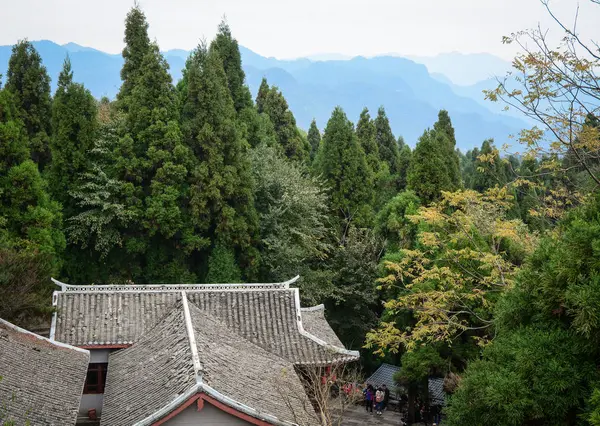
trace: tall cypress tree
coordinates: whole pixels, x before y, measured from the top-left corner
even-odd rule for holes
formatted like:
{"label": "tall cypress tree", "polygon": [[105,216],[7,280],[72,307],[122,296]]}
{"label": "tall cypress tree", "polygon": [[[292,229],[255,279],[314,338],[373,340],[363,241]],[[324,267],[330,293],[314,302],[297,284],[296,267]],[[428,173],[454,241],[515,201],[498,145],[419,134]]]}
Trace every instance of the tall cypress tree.
{"label": "tall cypress tree", "polygon": [[221,59],[215,48],[208,51],[201,45],[193,54],[192,59],[187,63],[188,89],[183,119],[186,143],[192,151],[197,161],[190,176],[190,214],[196,233],[202,237],[201,244],[205,247],[209,244],[228,250],[234,250],[247,278],[252,277],[258,266],[258,254],[254,247],[257,239],[258,219],[254,206],[253,189],[249,159],[247,155],[248,144],[243,138],[236,117],[235,107],[227,85],[227,80]]}
{"label": "tall cypress tree", "polygon": [[279,144],[288,158],[300,161],[308,160],[310,155],[310,147],[307,141],[301,135],[296,125],[296,121],[294,115],[289,109],[287,102],[279,89],[275,85],[269,88],[264,78],[257,98],[257,107],[259,112],[263,112],[268,115],[273,125]]}
{"label": "tall cypress tree", "polygon": [[456,145],[455,132],[448,113],[446,110],[441,110],[438,115],[438,120],[434,125],[434,131],[445,133],[447,143],[445,147],[446,156],[445,161],[450,179],[455,189],[458,189],[461,185],[460,163],[459,158],[455,151]]}
{"label": "tall cypress tree", "polygon": [[406,188],[407,182],[407,175],[411,160],[412,153],[410,148],[404,141],[403,137],[401,135],[398,139],[399,159],[399,164],[398,179],[399,189],[403,189]]}
{"label": "tall cypress tree", "polygon": [[361,113],[356,128],[356,133],[359,141],[365,153],[369,165],[376,174],[380,169],[380,159],[378,146],[376,136],[377,130],[375,124],[371,118],[368,109],[365,107]]}
{"label": "tall cypress tree", "polygon": [[31,157],[38,165],[41,171],[50,163],[49,137],[51,129],[51,107],[50,78],[42,62],[41,57],[31,43],[26,41],[19,41],[13,48],[9,61],[7,75],[6,89],[12,92],[19,116],[25,127],[28,137]]}
{"label": "tall cypress tree", "polygon": [[232,37],[231,30],[224,19],[218,27],[218,32],[211,44],[211,49],[216,51],[219,55],[223,63],[224,70],[227,78],[227,82],[235,108],[238,113],[243,109],[252,106],[252,100],[250,92],[248,88],[245,84],[245,74],[242,67],[241,56],[237,40]]}
{"label": "tall cypress tree", "polygon": [[414,191],[421,200],[426,204],[432,201],[438,200],[442,191],[450,191],[455,189],[454,185],[446,167],[447,163],[446,158],[447,152],[445,148],[449,143],[446,134],[442,132],[436,132],[432,130],[426,130],[419,140],[413,152],[407,178],[408,188]]}
{"label": "tall cypress tree", "polygon": [[397,175],[399,171],[399,155],[397,143],[392,131],[384,107],[379,107],[378,114],[375,120],[376,136],[376,140],[381,161],[385,161],[388,165],[389,169],[391,175]]}
{"label": "tall cypress tree", "polygon": [[67,55],[58,80],[58,87],[52,105],[52,136],[50,140],[50,148],[52,156],[49,177],[49,187],[54,198],[62,203],[64,216],[69,217],[75,213],[75,203],[69,193],[74,188],[79,175],[89,169],[88,164],[89,152],[92,148],[96,134],[96,117],[97,111],[96,102],[91,93],[80,84],[74,83],[70,60]]}
{"label": "tall cypress tree", "polygon": [[310,157],[311,161],[313,161],[318,151],[321,140],[321,135],[317,126],[315,119],[312,119],[311,125],[309,129],[307,138],[311,148]]}
{"label": "tall cypress tree", "polygon": [[373,202],[373,177],[371,169],[367,164],[364,152],[360,146],[354,131],[354,127],[340,107],[335,107],[323,135],[322,146],[322,152],[319,159],[318,169],[327,181],[331,189],[331,203],[332,211],[343,221],[351,221],[360,226],[369,226],[373,220],[371,206]]}
{"label": "tall cypress tree", "polygon": [[150,48],[150,40],[148,34],[148,24],[145,15],[137,5],[131,9],[127,15],[125,23],[125,36],[124,38],[125,46],[122,52],[124,63],[121,72],[122,85],[117,96],[118,100],[122,101],[120,107],[127,111],[127,105],[124,101],[131,93],[136,83],[136,79],[140,75],[144,59]]}
{"label": "tall cypress tree", "polygon": [[263,77],[257,94],[256,103],[257,112],[261,113],[265,112],[265,108],[270,90],[268,83],[265,77]]}
{"label": "tall cypress tree", "polygon": [[21,119],[19,108],[12,93],[4,88],[0,93],[0,248],[14,249],[23,253],[40,253],[51,256],[53,260],[54,273],[58,272],[60,254],[66,245],[62,230],[62,218],[59,205],[50,199],[37,165],[29,159],[30,155],[27,145],[27,132]]}

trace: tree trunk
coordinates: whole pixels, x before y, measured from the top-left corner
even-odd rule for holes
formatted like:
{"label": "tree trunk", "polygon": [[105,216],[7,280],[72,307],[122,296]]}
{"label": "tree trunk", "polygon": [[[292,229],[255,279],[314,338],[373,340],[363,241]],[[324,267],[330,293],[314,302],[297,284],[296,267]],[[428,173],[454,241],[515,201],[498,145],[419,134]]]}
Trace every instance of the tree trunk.
{"label": "tree trunk", "polygon": [[408,416],[409,424],[411,424],[415,422],[415,402],[417,390],[417,386],[413,384],[409,384],[408,387]]}

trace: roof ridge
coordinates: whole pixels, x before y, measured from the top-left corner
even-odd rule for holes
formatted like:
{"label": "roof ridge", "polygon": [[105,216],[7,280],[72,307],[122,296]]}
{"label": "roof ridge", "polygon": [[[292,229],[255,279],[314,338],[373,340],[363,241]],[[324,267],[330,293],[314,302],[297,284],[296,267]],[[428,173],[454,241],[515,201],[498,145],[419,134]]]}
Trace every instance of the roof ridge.
{"label": "roof ridge", "polygon": [[197,384],[202,384],[202,379],[203,369],[201,364],[196,341],[195,334],[191,318],[186,291],[181,292],[185,324],[188,335],[189,342],[192,356],[192,361],[194,368],[196,379]]}
{"label": "roof ridge", "polygon": [[60,292],[69,293],[129,292],[165,292],[188,291],[229,291],[252,290],[266,290],[289,289],[289,286],[299,280],[299,275],[287,281],[278,283],[240,283],[218,284],[117,284],[89,285],[73,285],[61,282],[51,277],[53,283],[61,288]]}
{"label": "roof ridge", "polygon": [[320,304],[315,306],[309,307],[301,307],[301,312],[311,312],[323,310],[324,312],[325,308],[325,306],[324,304]]}
{"label": "roof ridge", "polygon": [[298,328],[300,334],[312,340],[318,344],[332,351],[332,352],[357,358],[357,360],[360,356],[360,352],[356,351],[349,350],[345,348],[336,346],[328,343],[314,335],[305,330],[302,323],[302,318],[301,314],[302,310],[300,303],[299,289],[294,287],[294,295],[296,311],[296,320]]}
{"label": "roof ridge", "polygon": [[78,351],[89,355],[89,350],[84,349],[50,339],[22,328],[5,320],[0,317],[0,324],[6,326],[6,327],[15,331],[33,336],[38,339],[59,347],[72,350]]}

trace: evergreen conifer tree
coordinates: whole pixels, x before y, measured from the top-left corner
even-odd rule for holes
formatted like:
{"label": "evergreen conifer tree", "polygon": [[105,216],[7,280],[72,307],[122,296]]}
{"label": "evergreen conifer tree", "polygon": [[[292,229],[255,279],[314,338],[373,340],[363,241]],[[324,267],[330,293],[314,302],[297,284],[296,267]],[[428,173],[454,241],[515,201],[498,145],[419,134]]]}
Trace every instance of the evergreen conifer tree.
{"label": "evergreen conifer tree", "polygon": [[11,91],[2,89],[0,95],[0,248],[16,249],[18,252],[42,253],[50,256],[53,261],[54,273],[58,272],[60,256],[65,245],[65,240],[62,230],[62,217],[59,204],[51,200],[46,190],[45,182],[40,175],[37,165],[31,160],[27,144],[27,132],[20,118],[20,112]]}
{"label": "evergreen conifer tree", "polygon": [[74,83],[69,56],[64,61],[63,69],[59,76],[58,87],[52,104],[52,136],[50,140],[50,148],[52,157],[49,176],[49,187],[54,199],[62,203],[63,207],[63,212],[66,218],[72,216],[76,210],[74,201],[68,193],[73,190],[80,174],[86,172],[89,168],[88,164],[89,152],[92,148],[96,134],[96,117],[97,111],[96,102],[91,93],[80,84]]}
{"label": "evergreen conifer tree", "polygon": [[359,226],[369,226],[373,220],[371,206],[373,202],[373,173],[367,164],[364,152],[359,143],[354,131],[354,127],[340,107],[336,106],[324,132],[322,143],[322,150],[317,167],[322,174],[331,189],[331,206],[333,213],[342,220],[347,222],[351,221]]}
{"label": "evergreen conifer tree", "polygon": [[256,271],[258,259],[255,247],[257,237],[258,221],[253,198],[253,189],[249,159],[247,155],[248,143],[243,138],[236,117],[235,107],[229,91],[221,59],[215,49],[206,50],[205,46],[199,46],[188,63],[188,90],[183,119],[185,140],[197,160],[189,178],[190,192],[190,215],[197,234],[202,236],[201,244],[205,247],[211,245],[234,251],[247,277]]}
{"label": "evergreen conifer tree", "polygon": [[257,94],[256,103],[257,112],[261,113],[265,112],[266,103],[270,90],[267,80],[263,77]]}
{"label": "evergreen conifer tree", "polygon": [[51,129],[51,105],[50,78],[42,62],[41,56],[28,40],[20,41],[13,47],[11,56],[9,60],[6,85],[6,89],[12,92],[19,116],[25,127],[28,137],[31,158],[36,162],[42,171],[50,162],[49,137]]}
{"label": "evergreen conifer tree", "polygon": [[360,115],[360,117],[356,127],[356,133],[359,141],[365,153],[367,161],[374,173],[378,173],[381,168],[379,152],[376,136],[377,130],[375,124],[371,118],[368,109],[364,108]]}
{"label": "evergreen conifer tree", "polygon": [[308,141],[304,139],[296,125],[296,121],[294,115],[289,109],[287,102],[282,94],[276,86],[269,87],[265,79],[263,79],[257,97],[257,109],[259,113],[265,113],[270,119],[274,127],[278,142],[282,148],[284,153],[288,158],[300,161],[308,160],[310,156],[310,147]]}
{"label": "evergreen conifer tree", "polygon": [[421,200],[426,204],[439,199],[442,191],[450,191],[454,189],[454,185],[446,168],[447,164],[446,158],[447,152],[445,148],[449,143],[446,134],[442,132],[436,132],[432,130],[426,130],[419,140],[412,154],[411,162],[408,171],[407,180],[408,188],[414,191]]}
{"label": "evergreen conifer tree", "polygon": [[454,189],[457,189],[461,187],[461,179],[459,159],[455,152],[456,146],[455,132],[451,120],[447,111],[445,110],[441,110],[438,115],[438,120],[434,125],[434,131],[444,133],[446,137],[447,145],[445,148],[446,155],[445,160],[448,173]]}
{"label": "evergreen conifer tree", "polygon": [[404,141],[403,137],[401,135],[398,139],[399,159],[398,184],[400,189],[406,188],[407,182],[407,175],[411,160],[412,153],[410,148]]}
{"label": "evergreen conifer tree", "polygon": [[397,142],[393,134],[384,107],[379,107],[378,114],[374,122],[376,130],[375,134],[380,160],[385,161],[388,165],[389,171],[391,175],[397,175],[399,171],[399,155]]}
{"label": "evergreen conifer tree", "polygon": [[307,138],[311,148],[310,157],[311,161],[313,161],[318,151],[321,140],[321,135],[318,128],[316,124],[316,120],[313,119],[310,126]]}
{"label": "evergreen conifer tree", "polygon": [[211,50],[215,50],[219,55],[223,63],[224,70],[227,78],[227,82],[235,108],[238,113],[245,108],[252,107],[252,100],[250,92],[248,88],[245,84],[245,74],[242,67],[241,56],[237,40],[232,37],[231,31],[226,21],[223,19],[218,28],[218,32],[211,44]]}
{"label": "evergreen conifer tree", "polygon": [[137,77],[141,74],[142,64],[146,55],[150,50],[151,43],[148,34],[148,23],[144,14],[140,8],[136,5],[131,9],[127,15],[125,23],[125,36],[124,38],[125,46],[122,52],[124,63],[121,72],[122,85],[117,98],[121,103],[120,107],[126,111],[128,108],[127,103],[123,101],[130,95],[136,83]]}

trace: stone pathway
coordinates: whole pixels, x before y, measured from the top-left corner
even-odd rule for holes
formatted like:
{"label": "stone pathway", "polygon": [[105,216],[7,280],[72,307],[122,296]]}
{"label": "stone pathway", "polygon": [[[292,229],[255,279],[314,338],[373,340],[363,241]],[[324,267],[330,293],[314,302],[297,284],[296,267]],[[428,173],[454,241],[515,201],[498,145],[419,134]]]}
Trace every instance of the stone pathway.
{"label": "stone pathway", "polygon": [[[343,419],[341,423],[342,426],[368,426],[372,425],[387,426],[403,426],[404,424],[401,420],[401,412],[385,411],[380,417],[374,413],[366,412],[364,406],[354,406],[347,409],[344,413]],[[412,426],[419,426],[422,424],[415,424]]]}

